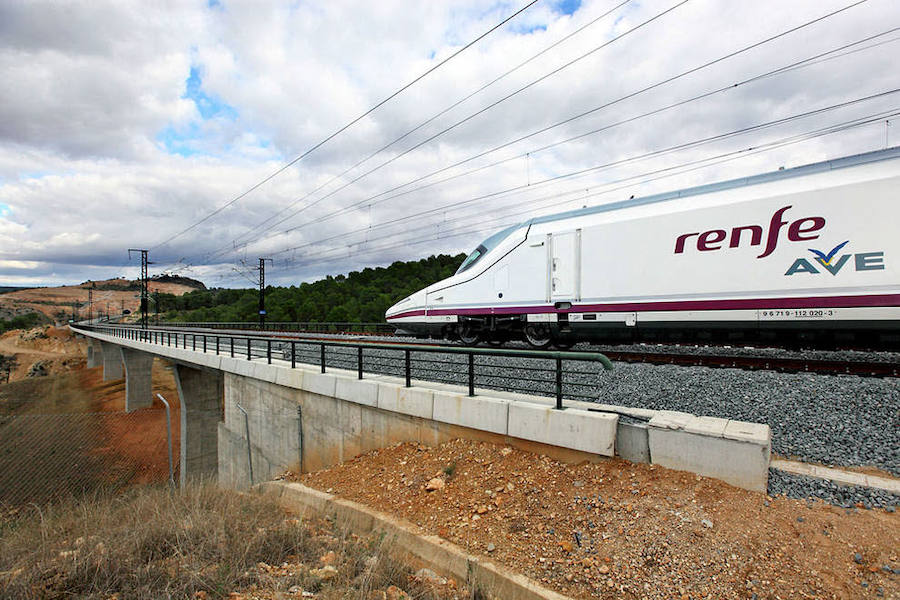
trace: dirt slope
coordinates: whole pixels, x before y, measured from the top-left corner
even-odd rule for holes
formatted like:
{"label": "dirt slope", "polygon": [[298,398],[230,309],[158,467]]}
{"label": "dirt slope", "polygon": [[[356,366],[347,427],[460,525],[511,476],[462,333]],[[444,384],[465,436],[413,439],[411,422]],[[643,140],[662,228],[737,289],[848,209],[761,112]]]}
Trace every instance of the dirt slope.
{"label": "dirt slope", "polygon": [[900,598],[900,514],[886,510],[842,509],[820,503],[777,498],[732,487],[720,481],[657,467],[613,459],[594,464],[570,465],[513,448],[456,439],[433,448],[408,443],[366,454],[334,468],[301,476],[300,482],[409,520],[426,532],[449,540],[490,561],[499,562],[571,597],[622,599],[651,598],[667,599],[728,598],[742,599],[849,598]]}
{"label": "dirt slope", "polygon": [[[80,318],[87,318],[88,308],[88,291],[92,284],[84,283],[79,285],[21,290],[0,295],[0,317],[6,318],[30,312],[38,312],[58,322],[70,319],[73,312],[73,303],[77,304]],[[107,311],[107,304],[112,314],[119,314],[123,307],[135,313],[139,308],[140,292],[135,287],[135,282],[123,279],[92,282],[96,286],[93,292],[93,308],[94,314]],[[155,291],[180,295],[197,289],[191,286],[168,282],[149,281],[148,289],[151,294]]]}

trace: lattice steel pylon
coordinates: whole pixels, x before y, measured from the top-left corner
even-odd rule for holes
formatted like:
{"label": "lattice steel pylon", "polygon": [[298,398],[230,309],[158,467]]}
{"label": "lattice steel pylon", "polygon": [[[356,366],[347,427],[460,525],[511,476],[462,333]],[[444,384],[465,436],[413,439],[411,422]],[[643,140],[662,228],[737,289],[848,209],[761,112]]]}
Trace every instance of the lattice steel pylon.
{"label": "lattice steel pylon", "polygon": [[259,273],[259,297],[258,312],[260,329],[263,329],[265,325],[266,314],[265,303],[265,262],[267,261],[273,263],[272,258],[259,258],[259,265],[258,269]]}
{"label": "lattice steel pylon", "polygon": [[148,325],[148,307],[149,303],[148,286],[148,265],[153,264],[148,261],[148,249],[128,249],[129,259],[130,260],[132,252],[141,252],[141,294],[140,301],[141,323],[141,328],[146,329]]}

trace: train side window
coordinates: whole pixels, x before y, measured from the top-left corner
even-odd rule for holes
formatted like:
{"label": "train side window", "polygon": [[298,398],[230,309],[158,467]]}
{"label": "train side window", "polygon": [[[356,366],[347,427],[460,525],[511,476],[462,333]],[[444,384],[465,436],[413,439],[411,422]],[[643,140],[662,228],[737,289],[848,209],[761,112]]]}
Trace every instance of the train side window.
{"label": "train side window", "polygon": [[457,273],[463,272],[471,267],[486,253],[486,249],[483,245],[479,245],[462,263],[457,271]]}

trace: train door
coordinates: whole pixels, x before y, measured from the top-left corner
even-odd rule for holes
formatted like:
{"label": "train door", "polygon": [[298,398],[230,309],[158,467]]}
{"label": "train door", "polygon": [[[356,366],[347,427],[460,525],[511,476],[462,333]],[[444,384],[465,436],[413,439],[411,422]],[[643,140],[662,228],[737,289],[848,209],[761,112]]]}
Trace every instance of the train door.
{"label": "train door", "polygon": [[577,300],[580,296],[580,252],[581,230],[556,234],[551,234],[550,239],[549,284],[551,301],[562,300]]}

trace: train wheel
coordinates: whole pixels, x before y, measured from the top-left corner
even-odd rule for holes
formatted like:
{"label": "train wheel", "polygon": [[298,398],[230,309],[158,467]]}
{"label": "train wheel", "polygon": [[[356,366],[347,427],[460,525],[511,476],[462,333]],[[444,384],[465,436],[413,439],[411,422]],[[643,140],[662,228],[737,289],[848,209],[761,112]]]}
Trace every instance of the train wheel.
{"label": "train wheel", "polygon": [[527,343],[535,349],[544,349],[550,346],[552,340],[549,329],[546,325],[540,324],[527,324],[524,329],[524,336]]}
{"label": "train wheel", "polygon": [[459,331],[459,336],[460,340],[464,345],[471,346],[477,345],[480,340],[480,333],[467,326],[463,326]]}

